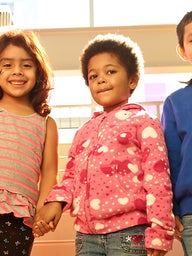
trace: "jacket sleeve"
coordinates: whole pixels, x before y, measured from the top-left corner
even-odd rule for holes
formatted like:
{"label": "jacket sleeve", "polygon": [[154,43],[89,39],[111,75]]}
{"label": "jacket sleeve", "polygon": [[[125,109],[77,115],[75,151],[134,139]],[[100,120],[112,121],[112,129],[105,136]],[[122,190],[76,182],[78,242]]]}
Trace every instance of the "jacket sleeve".
{"label": "jacket sleeve", "polygon": [[151,117],[147,121],[143,123],[141,129],[140,127],[139,132],[142,154],[142,167],[144,175],[144,188],[146,192],[146,201],[147,219],[150,226],[146,229],[145,236],[145,244],[146,248],[151,248],[159,250],[163,250],[167,251],[171,250],[174,237],[174,217],[172,211],[172,190],[170,178],[169,164],[167,155],[167,151],[164,138],[163,131],[160,121],[156,118]]}
{"label": "jacket sleeve", "polygon": [[[172,106],[170,97],[168,97],[165,101],[164,103],[162,116],[161,121],[163,127],[165,139],[167,147],[168,153],[169,162],[170,166],[171,178],[173,193],[174,195],[175,193],[175,187],[179,173],[180,168],[181,164],[181,139],[177,130],[177,120],[176,120],[174,111]],[[178,205],[174,197],[173,199],[173,205],[174,203],[173,211],[175,215],[180,215],[180,213]]]}

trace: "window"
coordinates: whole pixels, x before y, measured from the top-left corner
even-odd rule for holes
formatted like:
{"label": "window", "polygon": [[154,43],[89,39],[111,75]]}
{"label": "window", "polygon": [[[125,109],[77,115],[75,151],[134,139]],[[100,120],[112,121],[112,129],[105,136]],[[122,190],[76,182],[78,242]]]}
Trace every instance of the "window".
{"label": "window", "polygon": [[93,9],[94,11],[94,26],[97,27],[102,26],[100,27],[107,26],[124,26],[147,25],[170,24],[177,24],[178,21],[186,12],[191,10],[191,0],[176,1],[174,0],[163,0],[159,1],[149,0],[103,0],[95,0]]}
{"label": "window", "polygon": [[176,1],[174,0],[159,0],[161,1],[147,0],[144,1],[140,0],[64,0],[56,0],[52,1],[42,0],[12,0],[2,1],[0,0],[0,6],[9,6],[15,28],[16,27],[28,29],[69,28],[90,27],[119,26],[147,25],[156,24],[176,24],[185,13],[191,10],[191,0]]}

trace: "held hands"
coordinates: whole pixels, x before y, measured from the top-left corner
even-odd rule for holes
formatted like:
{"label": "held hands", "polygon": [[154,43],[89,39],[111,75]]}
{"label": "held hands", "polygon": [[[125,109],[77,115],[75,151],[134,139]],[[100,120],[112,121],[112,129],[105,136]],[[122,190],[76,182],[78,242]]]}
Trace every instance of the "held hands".
{"label": "held hands", "polygon": [[62,214],[62,204],[59,202],[51,202],[49,203],[48,203],[41,208],[40,208],[35,217],[33,227],[33,231],[34,237],[38,237],[42,236],[46,233],[50,231],[54,231],[59,221]]}

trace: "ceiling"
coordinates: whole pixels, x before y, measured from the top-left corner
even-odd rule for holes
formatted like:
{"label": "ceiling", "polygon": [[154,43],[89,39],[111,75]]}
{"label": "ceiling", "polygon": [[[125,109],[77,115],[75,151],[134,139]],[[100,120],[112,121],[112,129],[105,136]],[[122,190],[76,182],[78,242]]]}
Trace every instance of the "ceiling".
{"label": "ceiling", "polygon": [[80,29],[55,29],[33,30],[36,32],[48,55],[52,66],[54,70],[75,70],[79,69],[79,56],[83,48],[87,42],[95,36],[100,33],[117,33],[122,34],[129,37],[133,40],[137,42],[142,50],[145,61],[145,67],[169,67],[186,66],[190,64],[185,62],[177,56],[176,52],[177,38],[176,39],[175,25],[154,25],[152,26],[143,26],[121,27],[84,28]]}

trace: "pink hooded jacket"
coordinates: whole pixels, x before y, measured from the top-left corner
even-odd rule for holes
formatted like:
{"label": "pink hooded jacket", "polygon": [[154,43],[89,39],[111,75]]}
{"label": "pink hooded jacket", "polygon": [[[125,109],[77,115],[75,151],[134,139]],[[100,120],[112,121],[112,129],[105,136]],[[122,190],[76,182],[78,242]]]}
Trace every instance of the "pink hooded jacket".
{"label": "pink hooded jacket", "polygon": [[125,104],[108,113],[104,112],[98,112],[77,131],[69,153],[69,158],[64,176],[62,182],[54,188],[47,199],[47,201],[59,201],[68,202],[64,210],[70,209],[71,215],[76,217],[75,224],[75,229],[83,233],[92,234],[104,234],[113,232],[137,225],[148,224],[145,234],[145,246],[148,248],[153,248],[167,251],[171,249],[174,235],[174,218],[172,212],[172,191],[169,173],[169,167],[165,143],[161,125],[159,119],[148,114],[140,105],[134,104]]}

